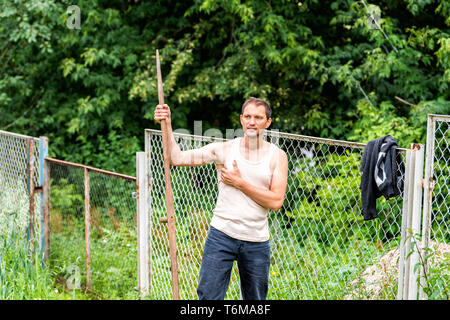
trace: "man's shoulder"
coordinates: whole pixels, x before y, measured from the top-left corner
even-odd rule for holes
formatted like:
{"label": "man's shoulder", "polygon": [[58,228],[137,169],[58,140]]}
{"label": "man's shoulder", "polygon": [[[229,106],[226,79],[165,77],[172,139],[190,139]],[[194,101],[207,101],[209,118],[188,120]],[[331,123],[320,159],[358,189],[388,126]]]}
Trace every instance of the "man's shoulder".
{"label": "man's shoulder", "polygon": [[226,148],[232,144],[234,140],[235,139],[230,139],[232,140],[216,141],[209,144],[209,145],[216,150],[219,149]]}
{"label": "man's shoulder", "polygon": [[230,147],[233,141],[233,138],[232,140],[218,141],[210,143],[209,145],[213,154],[214,154],[214,162],[219,163],[223,163],[230,149]]}
{"label": "man's shoulder", "polygon": [[286,152],[279,147],[278,145],[271,143],[271,147],[272,145],[274,147],[274,151],[271,158],[270,165],[271,170],[275,169],[275,167],[283,166],[283,162],[285,166],[288,161],[288,158]]}
{"label": "man's shoulder", "polygon": [[276,144],[272,143],[270,143],[274,148],[275,154],[276,154],[281,157],[287,157],[287,153]]}

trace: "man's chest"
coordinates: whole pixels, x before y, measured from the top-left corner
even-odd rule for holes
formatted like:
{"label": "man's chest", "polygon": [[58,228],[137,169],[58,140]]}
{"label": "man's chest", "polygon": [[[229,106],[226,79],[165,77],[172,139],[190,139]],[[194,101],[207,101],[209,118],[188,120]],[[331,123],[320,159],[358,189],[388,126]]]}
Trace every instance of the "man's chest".
{"label": "man's chest", "polygon": [[[238,150],[237,148],[233,151],[232,144],[228,143],[229,144],[224,144],[222,148],[219,148],[216,152],[216,157],[217,159],[215,163],[218,170],[219,170],[225,167],[227,169],[232,169],[232,160],[238,160],[242,165],[242,163],[250,165],[253,163],[260,163],[267,157],[271,155],[269,162],[269,166],[270,174],[273,174],[276,164],[276,152],[270,153],[270,145],[255,152],[246,149],[241,147]],[[245,160],[243,161],[239,161],[240,160]],[[236,153],[239,152],[239,154]]]}

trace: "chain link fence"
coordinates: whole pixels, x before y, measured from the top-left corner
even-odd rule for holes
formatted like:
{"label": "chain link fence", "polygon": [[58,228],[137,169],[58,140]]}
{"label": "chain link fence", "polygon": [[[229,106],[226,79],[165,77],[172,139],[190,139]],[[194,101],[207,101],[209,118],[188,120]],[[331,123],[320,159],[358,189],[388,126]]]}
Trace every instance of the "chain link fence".
{"label": "chain link fence", "polygon": [[[268,299],[395,299],[397,281],[395,271],[377,276],[377,263],[382,259],[398,257],[401,232],[402,195],[387,201],[383,197],[377,200],[378,219],[363,222],[359,186],[361,177],[360,164],[365,145],[356,143],[323,139],[268,131],[267,138],[287,153],[289,162],[288,186],[283,207],[277,212],[269,211],[271,255],[270,279]],[[204,243],[218,192],[215,164],[199,167],[171,167],[171,172],[176,220],[180,299],[197,299],[196,290]],[[164,218],[166,214],[161,132],[156,130],[146,130],[146,150],[150,155],[151,203],[151,290],[150,297],[154,299],[171,299],[171,279],[167,225]],[[175,133],[176,139],[182,150],[197,148],[214,141],[223,141],[223,139]],[[235,262],[226,299],[240,299],[239,273]],[[406,149],[398,149],[404,162]]]}
{"label": "chain link fence", "polygon": [[58,272],[57,276],[62,285],[69,289],[79,288],[84,289],[100,298],[116,299],[114,298],[128,299],[137,297],[134,291],[137,281],[137,247],[136,194],[136,185],[135,178],[64,161],[47,158],[50,174],[50,261],[52,268]]}
{"label": "chain link fence", "polygon": [[[28,294],[27,289],[23,287],[28,279],[32,278],[39,282],[38,275],[34,274],[38,268],[34,268],[33,261],[43,260],[44,246],[44,217],[42,205],[43,201],[41,171],[44,161],[46,141],[45,137],[37,138],[4,131],[0,131],[0,299],[23,298]],[[39,286],[39,283],[34,283],[29,286]]]}
{"label": "chain link fence", "polygon": [[[359,183],[361,178],[360,164],[365,144],[331,140],[269,131],[266,138],[286,152],[289,160],[288,184],[284,206],[278,211],[269,213],[271,256],[269,299],[394,299],[397,285],[397,268],[402,220],[403,195],[389,200],[377,199],[378,220],[362,221]],[[77,164],[47,158],[46,140],[0,131],[0,236],[7,238],[13,234],[28,240],[36,250],[43,246],[43,165],[45,157],[50,179],[50,264],[60,282],[67,288],[85,287],[100,298],[137,298],[139,293],[134,293],[138,269],[137,257],[136,178]],[[424,256],[428,248],[439,255],[430,255],[426,279],[421,275],[422,287],[430,299],[448,297],[449,263],[449,166],[450,150],[448,146],[450,117],[430,115],[427,133],[427,153],[425,169],[423,218],[422,229]],[[214,164],[200,167],[171,167],[171,171],[176,217],[180,294],[182,299],[197,299],[196,290],[204,243],[217,196],[217,173]],[[171,280],[168,235],[166,220],[164,174],[160,130],[146,130],[146,151],[150,154],[151,252],[151,299],[171,299]],[[176,139],[183,150],[201,147],[205,144],[225,139],[176,133]],[[239,272],[234,264],[227,299],[240,299]],[[399,149],[404,162],[406,158],[406,149]],[[443,269],[433,276],[435,268]],[[440,257],[438,267],[433,263]]]}
{"label": "chain link fence", "polygon": [[423,241],[422,248],[422,255],[427,261],[427,268],[422,271],[421,285],[426,290],[421,292],[421,298],[437,299],[438,298],[449,299],[450,293],[448,290],[450,282],[450,233],[449,229],[450,223],[450,182],[449,178],[450,150],[449,144],[450,138],[450,116],[446,115],[428,115],[427,138],[427,150],[425,168],[424,191],[423,219],[422,230]]}
{"label": "chain link fence", "polygon": [[28,238],[38,251],[40,249],[41,227],[41,198],[39,194],[36,190],[40,183],[40,169],[43,164],[40,155],[40,139],[33,137],[22,135],[4,131],[0,131],[0,235],[6,237],[11,237],[13,233],[20,238]]}
{"label": "chain link fence", "polygon": [[450,182],[449,178],[450,174],[450,149],[449,145],[450,139],[450,132],[449,128],[450,124],[450,116],[446,117],[440,117],[432,118],[434,122],[433,143],[433,156],[431,165],[432,167],[434,186],[432,201],[431,239],[441,242],[450,243],[450,234],[449,230],[450,224],[450,199],[449,195],[450,191]]}

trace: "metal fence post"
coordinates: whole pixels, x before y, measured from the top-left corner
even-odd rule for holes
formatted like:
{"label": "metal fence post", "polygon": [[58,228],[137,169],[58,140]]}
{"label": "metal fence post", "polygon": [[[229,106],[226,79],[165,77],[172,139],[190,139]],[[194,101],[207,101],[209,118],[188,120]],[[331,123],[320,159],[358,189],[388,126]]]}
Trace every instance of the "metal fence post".
{"label": "metal fence post", "polygon": [[409,202],[411,181],[413,181],[412,161],[413,161],[412,157],[411,150],[406,150],[405,176],[403,198],[401,231],[400,250],[398,273],[398,283],[397,300],[403,300],[405,292],[407,296],[407,285],[405,285],[408,281],[407,275],[410,273],[405,270],[410,270],[406,266],[406,260],[407,262],[406,254],[407,238],[408,220],[410,209]]}
{"label": "metal fence post", "polygon": [[149,188],[147,193],[149,198],[148,200],[149,208],[148,206],[149,226],[148,224],[149,236],[148,240],[149,246],[149,256],[150,254],[149,263],[149,294],[153,293],[152,292],[153,270],[153,262],[152,258],[153,254],[153,245],[152,247],[153,239],[153,220],[152,222],[153,216],[153,200],[152,195],[153,177],[151,167],[152,169],[152,147],[151,132],[145,131],[145,153],[148,155],[146,165],[146,170],[148,170],[147,174],[148,178],[148,182]]}
{"label": "metal fence post", "polygon": [[419,283],[419,270],[421,269],[416,267],[419,262],[419,250],[421,250],[421,246],[419,234],[420,234],[421,216],[422,194],[422,183],[424,159],[424,144],[412,144],[413,153],[415,153],[414,175],[413,190],[413,205],[412,209],[411,234],[412,239],[416,244],[410,249],[413,250],[410,259],[410,272],[408,295],[408,300],[417,300],[418,287]]}
{"label": "metal fence post", "polygon": [[39,139],[39,145],[40,149],[39,154],[40,160],[39,158],[40,181],[41,190],[40,197],[40,246],[41,262],[46,262],[48,258],[49,252],[49,185],[49,181],[48,168],[45,160],[48,156],[48,138],[42,135]]}
{"label": "metal fence post", "polygon": [[[431,216],[432,194],[434,186],[433,175],[434,136],[435,122],[431,115],[428,115],[427,126],[426,151],[425,169],[424,188],[423,210],[422,223],[422,247],[426,249],[429,245],[431,222]],[[421,268],[421,284],[419,294],[419,299],[422,300],[427,299],[426,294],[422,288],[426,285],[424,275],[427,270],[427,261],[425,260]]]}
{"label": "metal fence post", "polygon": [[136,152],[136,178],[137,200],[137,209],[138,245],[138,287],[141,293],[142,298],[150,294],[151,287],[151,250],[150,231],[149,198],[150,193],[149,186],[149,153],[145,152]]}
{"label": "metal fence post", "polygon": [[91,290],[91,274],[90,269],[91,265],[90,252],[90,224],[91,220],[90,215],[90,189],[89,172],[87,168],[84,168],[84,178],[85,200],[85,241],[86,263],[86,287]]}
{"label": "metal fence post", "polygon": [[28,240],[30,241],[32,252],[34,252],[35,231],[34,216],[35,203],[34,194],[35,190],[34,181],[34,166],[35,162],[34,151],[34,140],[31,138],[26,138],[27,152],[27,176],[29,199],[29,219],[30,219],[28,231]]}
{"label": "metal fence post", "polygon": [[[398,288],[397,299],[402,300],[402,299],[417,300],[419,269],[415,267],[419,262],[419,252],[421,245],[417,237],[420,231],[421,217],[422,191],[422,184],[424,157],[424,146],[421,144],[412,144],[411,149],[407,153],[407,160],[405,172],[406,173],[405,180],[402,225],[401,235],[400,252]],[[415,244],[411,248],[411,242]]]}

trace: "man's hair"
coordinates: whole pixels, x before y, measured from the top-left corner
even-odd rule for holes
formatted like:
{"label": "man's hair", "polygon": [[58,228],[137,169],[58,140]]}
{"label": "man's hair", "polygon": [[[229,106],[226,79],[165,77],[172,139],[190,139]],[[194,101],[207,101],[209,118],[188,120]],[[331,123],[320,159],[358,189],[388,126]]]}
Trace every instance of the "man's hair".
{"label": "man's hair", "polygon": [[245,107],[249,104],[253,104],[257,106],[264,106],[265,108],[265,113],[268,120],[271,116],[272,111],[270,105],[265,101],[261,99],[253,97],[250,97],[250,98],[246,100],[242,106],[241,113],[242,115],[244,112]]}

